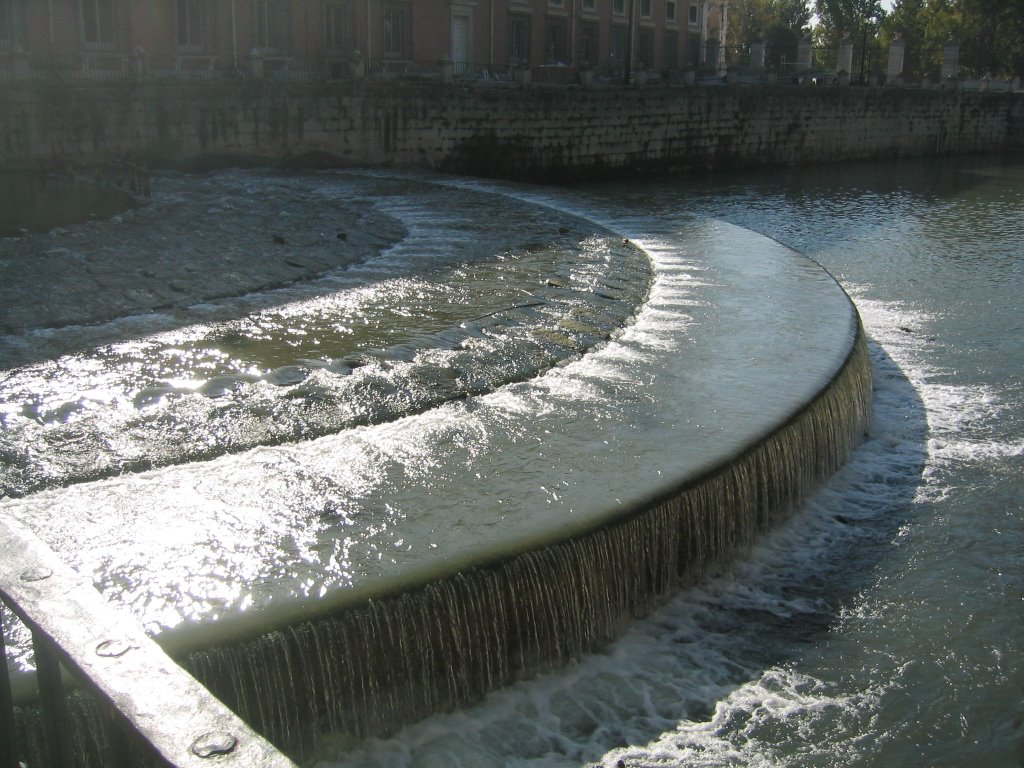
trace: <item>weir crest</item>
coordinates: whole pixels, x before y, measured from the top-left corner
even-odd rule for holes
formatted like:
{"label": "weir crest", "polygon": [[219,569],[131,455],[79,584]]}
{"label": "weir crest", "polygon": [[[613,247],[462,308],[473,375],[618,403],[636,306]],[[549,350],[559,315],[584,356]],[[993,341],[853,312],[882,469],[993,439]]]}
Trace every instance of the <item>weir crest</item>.
{"label": "weir crest", "polygon": [[[530,318],[530,337],[567,352],[537,361],[533,374],[391,418],[252,447],[120,477],[104,476],[6,501],[3,508],[46,536],[43,514],[92,510],[78,543],[52,535],[49,544],[94,578],[107,595],[161,628],[157,639],[252,726],[298,759],[310,760],[340,739],[387,733],[412,720],[476,700],[486,692],[565,662],[612,640],[627,622],[745,547],[839,467],[864,433],[870,417],[872,375],[856,310],[833,279],[810,261],[759,235],[716,221],[682,221],[664,227],[615,218],[613,204],[595,203],[590,228],[579,238],[580,217],[550,209],[553,197],[463,186],[464,199],[478,194],[498,211],[520,203],[537,211],[533,226],[589,241],[585,256],[564,259],[564,275],[531,267],[535,247],[499,252],[494,264],[512,261],[523,271],[501,275],[555,293],[567,288],[596,296],[597,305],[565,301],[562,313]],[[647,280],[614,254],[612,234],[622,247],[643,246],[655,275],[639,311],[584,350],[566,343],[582,321]],[[416,262],[394,249],[364,275],[359,291],[379,282],[395,266],[411,277]],[[463,351],[517,334],[518,321],[464,333],[454,347]],[[83,715],[79,737],[85,755],[96,715]],[[444,267],[455,276],[487,265],[483,259]],[[406,351],[413,361],[438,353],[416,346]],[[352,181],[343,175],[317,177],[319,186]],[[237,391],[263,391],[263,382],[242,380]],[[181,564],[174,559],[192,550],[211,554]],[[177,528],[157,524],[173,508]],[[538,293],[523,293],[522,307],[538,300]]]}

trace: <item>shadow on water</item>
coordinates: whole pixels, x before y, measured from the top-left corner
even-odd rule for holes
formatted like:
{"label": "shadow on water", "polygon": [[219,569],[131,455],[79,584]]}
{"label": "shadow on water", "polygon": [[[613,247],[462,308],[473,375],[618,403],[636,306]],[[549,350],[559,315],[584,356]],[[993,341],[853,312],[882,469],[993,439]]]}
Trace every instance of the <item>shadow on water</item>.
{"label": "shadow on water", "polygon": [[19,173],[0,173],[0,238],[32,233],[46,232],[54,228],[106,218],[139,205],[137,199],[127,192],[70,178],[41,174]]}
{"label": "shadow on water", "polygon": [[[694,195],[719,197],[746,196],[748,204],[758,207],[758,198],[783,197],[792,204],[815,206],[830,206],[841,212],[846,201],[860,195],[868,194],[882,201],[894,195],[909,195],[920,200],[932,202],[950,198],[983,184],[995,175],[1012,175],[1020,173],[1023,158],[1019,155],[983,155],[934,158],[905,158],[892,161],[867,161],[833,164],[752,169],[690,177],[685,183]],[[884,216],[892,211],[881,207],[879,213]]]}

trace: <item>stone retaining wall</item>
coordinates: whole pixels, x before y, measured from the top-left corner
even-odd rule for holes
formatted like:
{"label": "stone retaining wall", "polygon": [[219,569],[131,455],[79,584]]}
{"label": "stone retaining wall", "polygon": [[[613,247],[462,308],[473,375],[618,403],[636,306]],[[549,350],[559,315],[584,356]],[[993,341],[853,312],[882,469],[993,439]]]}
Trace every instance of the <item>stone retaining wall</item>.
{"label": "stone retaining wall", "polygon": [[126,157],[157,165],[200,166],[216,163],[268,162],[415,167],[478,175],[537,180],[610,176],[614,174],[998,151],[1024,148],[1024,95],[973,92],[814,86],[593,89],[554,87],[511,88],[361,83],[352,85],[257,82],[178,83],[170,82],[8,84],[0,88],[0,170],[77,167]]}

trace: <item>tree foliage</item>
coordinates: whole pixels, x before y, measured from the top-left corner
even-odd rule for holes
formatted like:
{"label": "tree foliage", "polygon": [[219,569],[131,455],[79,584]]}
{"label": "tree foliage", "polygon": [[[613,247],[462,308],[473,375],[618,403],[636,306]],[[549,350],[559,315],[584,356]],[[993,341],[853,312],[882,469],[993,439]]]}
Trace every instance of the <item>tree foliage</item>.
{"label": "tree foliage", "polygon": [[905,71],[917,75],[927,73],[935,75],[940,71],[943,45],[952,37],[960,43],[960,63],[963,74],[973,76],[987,75],[1005,77],[1024,76],[1024,0],[897,0],[892,12],[884,22],[882,38],[887,43],[900,33],[906,44]]}
{"label": "tree foliage", "polygon": [[880,22],[887,16],[879,0],[815,0],[815,10],[819,23],[815,31],[820,45],[835,46],[847,35],[854,39],[861,38],[866,33],[873,39],[878,31]]}
{"label": "tree foliage", "polygon": [[729,5],[729,45],[744,46],[758,40],[765,40],[767,32],[770,28],[788,29],[796,33],[810,22],[811,13],[806,0],[732,0]]}
{"label": "tree foliage", "polygon": [[876,65],[884,59],[886,49],[898,33],[905,42],[904,72],[909,77],[919,77],[926,73],[936,76],[940,73],[943,46],[952,37],[959,41],[961,70],[966,76],[1024,77],[1024,0],[894,0],[889,14],[877,0],[730,0],[728,46],[745,47],[756,40],[766,41],[768,63],[794,60],[801,30],[810,23],[812,6],[817,22],[814,33],[818,47],[835,48],[848,34],[858,51],[867,48],[869,61]]}
{"label": "tree foliage", "polygon": [[782,60],[794,62],[801,30],[809,24],[811,13],[807,0],[731,0],[729,8],[728,45],[735,47],[746,47],[758,40],[764,41],[766,48],[766,61],[773,66]]}

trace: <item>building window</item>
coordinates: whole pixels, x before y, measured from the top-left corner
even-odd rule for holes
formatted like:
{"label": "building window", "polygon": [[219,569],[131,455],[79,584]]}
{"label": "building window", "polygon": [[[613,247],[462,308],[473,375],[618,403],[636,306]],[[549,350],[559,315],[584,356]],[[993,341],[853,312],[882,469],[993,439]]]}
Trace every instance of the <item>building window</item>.
{"label": "building window", "polygon": [[649,69],[654,65],[654,59],[653,30],[645,28],[640,30],[637,37],[637,59],[638,67]]}
{"label": "building window", "polygon": [[9,51],[21,49],[25,44],[25,22],[24,7],[26,0],[0,0],[0,50]]}
{"label": "building window", "polygon": [[548,0],[549,6],[559,8],[563,8],[565,0]]}
{"label": "building window", "polygon": [[580,49],[580,59],[581,63],[588,64],[592,66],[597,64],[600,60],[599,45],[599,32],[600,28],[598,22],[583,22],[581,26]]}
{"label": "building window", "polygon": [[531,16],[523,14],[509,14],[508,54],[509,62],[513,64],[521,64],[530,62],[531,30]]}
{"label": "building window", "polygon": [[652,0],[640,0],[640,12],[642,17],[646,18],[650,18],[652,13]]}
{"label": "building window", "polygon": [[676,21],[676,0],[666,0],[665,11],[665,16],[666,22],[673,23]]}
{"label": "building window", "polygon": [[617,15],[625,15],[625,0],[612,0],[613,13]]}
{"label": "building window", "polygon": [[546,25],[545,48],[545,63],[550,65],[567,63],[567,21],[563,18],[549,18]]}
{"label": "building window", "polygon": [[388,58],[396,58],[408,60],[412,60],[412,44],[411,11],[410,6],[406,4],[390,4],[384,6],[383,17],[383,48],[384,56]]}
{"label": "building window", "polygon": [[80,7],[83,42],[87,48],[100,49],[110,49],[114,47],[115,41],[115,27],[112,0],[81,0]]}
{"label": "building window", "polygon": [[592,12],[596,12],[596,0],[582,0],[582,7],[584,11]]}
{"label": "building window", "polygon": [[253,44],[256,49],[263,52],[281,53],[289,50],[288,42],[290,38],[290,15],[287,0],[253,0]]}
{"label": "building window", "polygon": [[354,21],[354,12],[352,0],[330,0],[326,6],[326,46],[332,53],[349,55],[355,52],[356,31]]}
{"label": "building window", "polygon": [[689,24],[693,25],[697,25],[699,22],[699,11],[697,3],[690,3],[689,7],[688,16]]}
{"label": "building window", "polygon": [[209,46],[210,30],[210,22],[209,5],[207,0],[177,0],[177,49],[182,52],[200,52]]}

